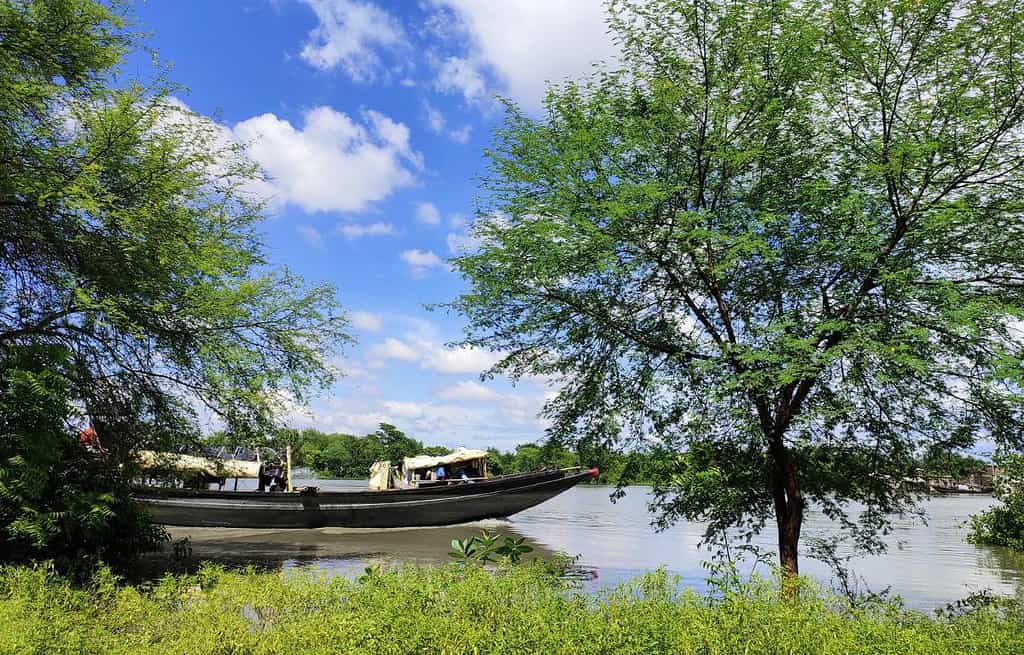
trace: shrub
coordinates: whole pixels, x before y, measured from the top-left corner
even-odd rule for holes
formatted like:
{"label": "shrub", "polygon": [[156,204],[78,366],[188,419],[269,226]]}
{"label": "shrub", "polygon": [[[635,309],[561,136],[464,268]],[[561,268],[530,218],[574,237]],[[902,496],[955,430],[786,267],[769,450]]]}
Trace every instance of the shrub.
{"label": "shrub", "polygon": [[973,543],[1002,546],[1024,551],[1024,454],[1002,453],[995,459],[1002,469],[1002,474],[996,481],[995,496],[1003,502],[977,515],[971,516],[971,529],[967,539]]}
{"label": "shrub", "polygon": [[0,355],[0,562],[23,562],[47,560],[63,572],[79,577],[88,576],[99,562],[122,570],[140,553],[157,549],[166,537],[166,530],[150,522],[146,513],[130,498],[129,479],[123,469],[81,446],[68,426],[75,417],[62,367],[67,365],[66,354],[57,349],[41,347],[6,348]]}
{"label": "shrub", "polygon": [[594,598],[575,593],[547,567],[531,563],[499,567],[493,573],[477,565],[453,564],[433,568],[409,566],[374,572],[355,581],[304,571],[283,573],[229,572],[209,567],[192,576],[168,577],[146,589],[117,585],[109,574],[99,574],[89,586],[78,590],[46,568],[0,568],[0,653],[165,654],[175,653],[268,655],[282,653],[325,654],[453,653],[835,653],[1005,654],[1024,652],[1024,623],[1019,616],[982,609],[947,618],[931,618],[890,604],[855,610],[836,598],[806,590],[797,603],[780,600],[776,585],[768,583],[745,585],[742,592],[710,600],[678,588],[677,581],[663,572],[652,573]]}

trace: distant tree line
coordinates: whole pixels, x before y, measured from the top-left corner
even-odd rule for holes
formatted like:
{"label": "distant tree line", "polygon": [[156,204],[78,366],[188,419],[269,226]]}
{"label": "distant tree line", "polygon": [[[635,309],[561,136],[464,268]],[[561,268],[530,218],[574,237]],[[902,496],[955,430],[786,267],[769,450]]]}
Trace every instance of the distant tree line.
{"label": "distant tree line", "polygon": [[[315,475],[326,478],[353,479],[367,478],[370,466],[377,461],[389,460],[397,464],[404,458],[422,454],[441,455],[452,452],[448,447],[437,445],[427,445],[407,435],[394,425],[381,423],[376,431],[360,436],[344,433],[328,433],[313,429],[281,429],[271,440],[262,443],[275,447],[292,446],[292,466],[309,468]],[[495,475],[522,473],[546,468],[597,467],[600,471],[594,483],[619,485],[638,484],[651,484],[670,457],[653,445],[649,449],[622,452],[599,446],[578,444],[573,449],[549,440],[543,443],[524,443],[507,452],[488,446],[488,471]],[[932,447],[918,459],[918,470],[926,477],[964,477],[982,470],[989,464],[982,459],[947,448]],[[219,433],[211,436],[206,442],[215,445],[254,445],[237,443],[230,435]]]}
{"label": "distant tree line", "polygon": [[[328,433],[313,429],[282,429],[273,437],[258,444],[280,448],[291,446],[293,467],[306,467],[318,476],[328,478],[367,478],[370,466],[376,461],[389,460],[397,464],[404,458],[422,454],[435,455],[448,454],[453,449],[437,445],[427,445],[407,435],[394,425],[381,423],[376,431],[360,436],[344,433]],[[583,446],[572,449],[550,442],[544,443],[528,443],[519,445],[509,452],[488,446],[488,470],[495,475],[515,474],[544,468],[597,467],[600,472],[595,482],[602,484],[646,483],[651,480],[650,471],[656,464],[657,456],[654,452],[639,452],[619,453],[606,448],[588,448]],[[253,446],[256,442],[240,443],[228,433],[215,433],[205,440],[208,445],[230,445]]]}
{"label": "distant tree line", "polygon": [[925,477],[931,478],[938,477],[964,478],[972,474],[979,473],[985,470],[989,463],[976,457],[958,452],[951,449],[936,446],[928,449],[922,458],[920,467]]}

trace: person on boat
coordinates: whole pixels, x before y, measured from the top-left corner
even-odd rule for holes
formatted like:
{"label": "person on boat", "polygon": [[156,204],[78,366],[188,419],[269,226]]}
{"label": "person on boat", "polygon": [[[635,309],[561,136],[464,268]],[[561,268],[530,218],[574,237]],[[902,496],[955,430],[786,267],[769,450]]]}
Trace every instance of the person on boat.
{"label": "person on boat", "polygon": [[439,465],[436,470],[436,478],[439,482],[446,480],[446,473],[445,469],[443,465]]}
{"label": "person on boat", "polygon": [[261,462],[258,474],[258,491],[263,492],[267,491],[274,492],[285,490],[285,479],[284,472],[281,466],[277,465],[268,465]]}

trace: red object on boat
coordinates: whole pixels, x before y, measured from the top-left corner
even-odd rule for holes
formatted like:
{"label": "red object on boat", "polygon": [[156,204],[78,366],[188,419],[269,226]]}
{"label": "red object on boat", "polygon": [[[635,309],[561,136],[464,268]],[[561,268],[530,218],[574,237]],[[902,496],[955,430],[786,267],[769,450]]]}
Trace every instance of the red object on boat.
{"label": "red object on boat", "polygon": [[98,436],[95,430],[91,425],[85,429],[80,431],[79,436],[79,443],[83,446],[91,449],[99,447]]}
{"label": "red object on boat", "polygon": [[588,474],[592,477],[597,477],[599,473],[599,469],[595,467],[593,467],[588,470]]}

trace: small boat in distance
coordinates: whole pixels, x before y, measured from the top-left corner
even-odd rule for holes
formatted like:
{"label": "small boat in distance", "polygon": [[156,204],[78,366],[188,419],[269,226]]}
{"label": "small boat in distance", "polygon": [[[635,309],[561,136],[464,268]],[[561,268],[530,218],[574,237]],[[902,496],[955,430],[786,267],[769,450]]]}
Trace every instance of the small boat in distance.
{"label": "small boat in distance", "polygon": [[[459,450],[447,455],[406,457],[399,467],[388,461],[374,463],[370,470],[371,476],[367,491],[322,491],[316,487],[291,487],[290,452],[285,457],[282,491],[231,491],[150,486],[138,488],[133,495],[149,512],[157,523],[174,526],[252,528],[396,528],[450,525],[492,518],[503,518],[537,505],[598,474],[597,469],[570,468],[488,477],[485,451]],[[180,470],[195,463],[208,476],[224,478],[220,473],[228,469],[215,462],[196,462],[174,456],[163,459],[162,467]],[[261,490],[266,488],[267,466],[258,463],[256,476],[250,468],[233,463],[229,469],[241,477],[259,477]],[[155,469],[163,453],[150,458]]]}

